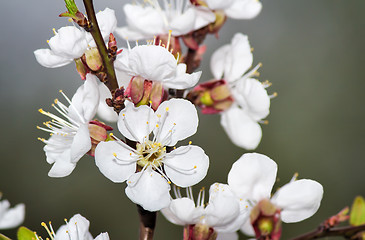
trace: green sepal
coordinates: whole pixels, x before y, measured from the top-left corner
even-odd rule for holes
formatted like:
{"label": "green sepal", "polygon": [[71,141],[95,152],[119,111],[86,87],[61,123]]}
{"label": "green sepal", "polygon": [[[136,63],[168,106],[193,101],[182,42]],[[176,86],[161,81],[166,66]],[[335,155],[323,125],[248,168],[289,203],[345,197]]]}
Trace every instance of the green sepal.
{"label": "green sepal", "polygon": [[0,240],[11,240],[11,239],[2,234],[0,234]]}
{"label": "green sepal", "polygon": [[17,232],[17,239],[20,240],[32,240],[36,239],[35,233],[27,228],[23,226],[19,227],[19,228]]}
{"label": "green sepal", "polygon": [[363,197],[359,196],[357,196],[354,200],[351,211],[350,215],[350,219],[349,221],[351,226],[356,226],[360,225],[365,224],[365,201]]}

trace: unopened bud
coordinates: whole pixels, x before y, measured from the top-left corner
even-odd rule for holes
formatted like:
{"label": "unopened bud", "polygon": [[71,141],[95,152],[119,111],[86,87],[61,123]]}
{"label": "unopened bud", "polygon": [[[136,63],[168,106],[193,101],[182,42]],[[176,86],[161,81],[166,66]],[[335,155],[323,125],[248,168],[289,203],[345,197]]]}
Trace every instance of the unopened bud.
{"label": "unopened bud", "polygon": [[101,68],[102,64],[103,64],[102,59],[97,48],[93,48],[86,50],[85,55],[85,61],[88,67],[93,71],[97,71]]}
{"label": "unopened bud", "polygon": [[76,59],[75,58],[76,67],[77,71],[79,74],[82,80],[85,80],[86,79],[86,75],[88,72],[84,64],[80,58]]}
{"label": "unopened bud", "polygon": [[117,52],[117,43],[115,38],[113,34],[111,33],[110,32],[108,44],[108,49],[109,57],[115,59]]}
{"label": "unopened bud", "polygon": [[88,127],[90,135],[92,146],[89,152],[88,153],[89,155],[94,156],[96,147],[100,142],[105,141],[107,140],[108,136],[107,131],[110,131],[114,129],[103,123],[96,120],[92,120],[94,121],[90,121]]}

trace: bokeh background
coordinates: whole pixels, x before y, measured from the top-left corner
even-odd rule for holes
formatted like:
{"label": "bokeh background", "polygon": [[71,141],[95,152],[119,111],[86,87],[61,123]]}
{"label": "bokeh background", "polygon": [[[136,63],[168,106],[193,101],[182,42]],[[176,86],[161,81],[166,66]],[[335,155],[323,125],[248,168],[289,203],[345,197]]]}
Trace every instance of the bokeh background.
{"label": "bokeh background", "polygon": [[[228,20],[217,39],[212,36],[206,39],[208,50],[201,68],[203,81],[210,79],[209,59],[213,51],[221,45],[228,43],[235,32],[247,33],[254,51],[254,64],[263,63],[260,80],[270,80],[273,84],[268,91],[280,94],[272,102],[268,125],[263,125],[263,139],[256,152],[267,154],[279,164],[277,187],[287,183],[295,172],[299,172],[299,177],[314,179],[323,184],[325,192],[320,209],[312,218],[298,224],[284,224],[283,240],[314,228],[327,217],[350,205],[356,195],[365,195],[364,179],[365,165],[365,107],[365,74],[364,70],[365,42],[365,1],[319,0],[263,0],[263,10],[256,19],[249,21]],[[47,137],[46,133],[35,128],[46,119],[37,112],[38,108],[51,109],[50,105],[54,98],[60,97],[57,90],[62,89],[71,97],[81,82],[72,64],[58,69],[43,68],[37,63],[33,55],[34,50],[47,47],[46,40],[53,36],[52,29],[69,24],[66,19],[56,17],[65,10],[63,0],[1,1],[0,28],[1,59],[0,70],[0,106],[1,110],[0,127],[1,136],[0,189],[4,197],[14,204],[22,202],[26,204],[26,219],[24,225],[46,236],[40,222],[52,220],[55,229],[63,223],[63,219],[80,213],[90,220],[93,237],[107,230],[112,239],[136,239],[138,234],[138,218],[135,205],[124,195],[125,184],[114,184],[100,173],[91,157],[85,156],[69,177],[58,179],[49,178],[47,174],[50,167],[46,162],[41,142],[37,141],[37,137]],[[205,149],[210,158],[210,167],[207,178],[198,186],[208,186],[215,182],[225,182],[231,166],[245,151],[232,145],[219,125],[219,116],[201,116],[198,132],[191,140]],[[171,224],[159,214],[156,231],[156,239],[182,239],[182,228]],[[107,6],[116,10],[118,19],[118,26],[124,25],[123,4],[128,1],[116,0],[95,0],[96,9],[102,10]],[[1,232],[15,239],[15,230]],[[119,46],[125,46],[125,42],[119,39]],[[81,9],[83,1],[76,1]]]}

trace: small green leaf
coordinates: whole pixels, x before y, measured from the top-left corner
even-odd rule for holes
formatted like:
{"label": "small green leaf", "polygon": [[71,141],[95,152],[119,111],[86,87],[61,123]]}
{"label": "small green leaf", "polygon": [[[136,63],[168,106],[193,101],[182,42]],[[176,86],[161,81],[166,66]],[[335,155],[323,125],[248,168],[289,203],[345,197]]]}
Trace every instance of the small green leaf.
{"label": "small green leaf", "polygon": [[2,234],[0,234],[0,240],[11,240],[11,239]]}
{"label": "small green leaf", "polygon": [[74,1],[75,0],[65,0],[66,6],[66,7],[68,11],[71,15],[75,15],[78,11],[78,9]]}
{"label": "small green leaf", "polygon": [[359,196],[357,196],[354,200],[351,211],[350,216],[350,225],[355,226],[362,225],[360,224],[365,224],[365,201],[363,197]]}
{"label": "small green leaf", "polygon": [[36,239],[36,237],[34,233],[34,232],[23,226],[22,226],[18,228],[17,236],[18,240],[29,240]]}

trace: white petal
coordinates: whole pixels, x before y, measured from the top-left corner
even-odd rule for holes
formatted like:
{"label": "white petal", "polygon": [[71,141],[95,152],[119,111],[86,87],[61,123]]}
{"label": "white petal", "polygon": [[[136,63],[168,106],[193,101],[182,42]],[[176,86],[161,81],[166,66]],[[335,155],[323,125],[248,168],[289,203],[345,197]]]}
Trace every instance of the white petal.
{"label": "white petal", "polygon": [[[196,208],[195,205],[194,201],[188,198],[184,197],[185,198],[181,198],[172,200],[169,206],[167,211],[163,209],[162,212],[165,216],[164,211],[168,214],[171,213],[169,216],[173,216],[172,219],[173,223],[176,224],[180,225],[193,224],[197,223],[197,222],[201,216],[202,212],[200,208]],[[170,220],[168,216],[167,218],[169,220]]]}
{"label": "white petal", "polygon": [[4,229],[13,228],[18,226],[24,221],[25,213],[25,205],[23,204],[18,204],[14,207],[9,209],[8,208],[10,204],[7,200],[4,200],[0,202],[0,211],[3,206],[1,205],[5,205],[7,206],[6,211],[1,214],[0,217],[0,229]]}
{"label": "white petal", "polygon": [[180,187],[186,187],[194,185],[202,180],[206,176],[209,165],[209,157],[205,154],[204,150],[197,146],[191,145],[180,147],[167,154],[163,162],[164,164],[164,168],[168,177],[169,177],[174,184]]}
{"label": "white petal", "polygon": [[103,233],[101,233],[94,239],[97,240],[109,240],[110,238],[107,232]]}
{"label": "white petal", "polygon": [[202,6],[194,7],[195,11],[196,9],[196,18],[194,26],[194,30],[197,30],[208,25],[209,24],[215,22],[216,18],[215,14],[209,9],[205,7]]}
{"label": "white petal", "polygon": [[218,80],[222,79],[224,72],[226,61],[227,56],[230,50],[231,49],[229,44],[222,46],[215,51],[211,57],[210,66],[212,73],[215,79]]}
{"label": "white petal", "polygon": [[240,208],[238,198],[233,193],[228,185],[224,184],[215,183],[210,186],[209,195],[209,201],[208,205],[205,209],[206,221],[208,225],[214,228],[224,226],[228,224],[237,217],[238,217]]}
{"label": "white petal", "polygon": [[177,62],[174,56],[165,48],[161,46],[151,45],[141,45],[133,48],[129,53],[129,67],[134,76],[140,76],[144,78],[149,80],[160,81],[165,81],[171,79],[173,79],[176,75]]}
{"label": "white petal", "polygon": [[45,151],[46,155],[46,161],[50,164],[54,163],[63,153],[66,150],[71,148],[72,140],[73,142],[73,137],[74,133],[71,132],[68,128],[64,127],[60,131],[67,133],[67,136],[62,135],[58,134],[54,134],[49,138],[47,143],[43,149]]}
{"label": "white petal", "polygon": [[[73,119],[83,123],[88,123],[95,115],[98,107],[99,101],[99,95],[98,80],[96,76],[91,74],[87,74],[83,85],[78,88],[75,94],[72,99],[72,104],[69,108],[69,116]],[[78,116],[81,115],[82,119]]]}
{"label": "white petal", "polygon": [[231,169],[228,175],[228,183],[232,190],[237,196],[241,198],[245,198],[252,201],[259,201],[265,198],[270,198],[271,191],[276,179],[277,168],[277,164],[272,160],[268,157],[264,155],[256,153],[248,153],[243,155],[233,164]]}
{"label": "white petal", "polygon": [[110,33],[113,33],[116,28],[117,24],[117,20],[115,15],[115,11],[113,9],[105,8],[104,10],[97,13],[96,16],[99,27],[104,40],[108,40]]}
{"label": "white petal", "polygon": [[130,27],[126,26],[127,27],[116,28],[115,33],[121,37],[129,41],[134,41],[142,39],[147,39],[154,36],[151,36],[153,35],[143,33],[138,30],[132,29]]}
{"label": "white petal", "polygon": [[243,224],[249,220],[251,209],[248,202],[244,199],[239,199],[239,215],[226,224],[225,224],[221,226],[216,226],[215,229],[217,232],[222,233],[222,232],[227,233],[235,232],[241,228]]}
{"label": "white petal", "polygon": [[109,90],[105,85],[106,84],[99,84],[98,88],[99,88],[100,99],[99,102],[97,113],[100,118],[106,121],[111,122],[116,122],[118,119],[118,115],[114,110],[113,108],[108,106],[105,101],[107,98],[111,98],[112,96]]}
{"label": "white petal", "polygon": [[159,174],[149,168],[143,172],[139,172],[134,174],[129,178],[127,182],[128,186],[126,187],[125,192],[131,201],[142,206],[145,210],[153,212],[154,211],[158,211],[166,207],[170,204],[171,198],[169,194],[170,186],[164,178]]}
{"label": "white petal", "polygon": [[250,221],[250,219],[248,219],[242,226],[240,230],[246,235],[249,236],[255,236],[255,233]]}
{"label": "white petal", "polygon": [[251,48],[247,36],[240,33],[236,33],[232,39],[230,47],[230,50],[226,56],[224,74],[224,79],[230,82],[234,81],[240,78],[252,65],[253,60],[253,56],[251,52]]}
{"label": "white petal", "polygon": [[56,54],[65,58],[72,59],[81,57],[84,53],[88,46],[88,44],[86,40],[86,36],[84,31],[80,30],[76,27],[72,26],[67,26],[59,29],[56,35],[49,40],[49,45],[52,51]]}
{"label": "white petal", "polygon": [[[100,142],[97,146],[95,150],[95,162],[100,171],[108,178],[112,181],[117,183],[122,182],[128,179],[131,175],[135,173],[136,169],[136,161],[132,161],[136,156],[128,147],[125,143],[117,141],[110,141],[106,142]],[[116,157],[114,156],[116,153]]]}
{"label": "white petal", "polygon": [[245,111],[241,109],[236,106],[233,106],[221,114],[221,124],[223,128],[233,143],[238,146],[246,149],[251,150],[256,148],[260,142],[262,135],[262,131],[260,125],[249,116]]}
{"label": "white petal", "polygon": [[237,232],[229,232],[227,233],[219,232],[216,240],[239,240],[239,237]]}
{"label": "white petal", "polygon": [[[174,213],[173,213],[169,207],[165,207],[167,208],[160,209],[162,210],[160,211],[165,218],[170,222],[177,225],[184,225],[186,224],[181,221],[181,220],[176,217]],[[172,201],[174,201],[173,199]]]}
{"label": "white petal", "polygon": [[[144,35],[151,37],[155,35],[163,34],[168,32],[165,29],[165,24],[161,12],[151,7],[143,7],[138,5],[126,4],[124,7],[124,12],[126,16],[127,25],[132,29],[140,32]],[[121,35],[124,38],[129,37]]]}
{"label": "white petal", "polygon": [[71,150],[69,149],[67,149],[63,152],[62,152],[56,160],[52,167],[48,173],[48,176],[53,177],[64,177],[70,175],[76,166],[76,164],[71,162]]}
{"label": "white petal", "polygon": [[234,1],[235,0],[206,0],[206,2],[209,8],[213,10],[221,10],[229,7]]}
{"label": "white petal", "polygon": [[163,84],[165,88],[184,89],[190,88],[195,86],[199,80],[202,73],[201,71],[190,74],[186,74],[186,64],[181,63],[177,65],[177,68],[176,77],[172,79],[167,81],[163,81]]}
{"label": "white petal", "polygon": [[153,110],[149,106],[145,105],[140,106],[135,108],[133,104],[126,104],[125,108],[119,113],[118,126],[119,131],[127,138],[131,140],[136,141],[143,143],[145,138],[147,138],[152,131],[156,124],[157,118]]}
{"label": "white petal", "polygon": [[225,9],[225,12],[228,17],[236,19],[251,19],[257,16],[260,12],[262,8],[262,5],[260,1],[256,0],[235,0],[234,2],[229,8]]}
{"label": "white petal", "polygon": [[68,222],[68,224],[63,225],[57,230],[55,240],[75,239],[86,240],[91,240],[93,239],[90,233],[89,232],[89,226],[90,224],[88,220],[79,214],[75,214]]}
{"label": "white petal", "polygon": [[259,81],[255,79],[250,78],[246,79],[242,79],[237,82],[236,86],[232,89],[232,93],[234,97],[237,102],[241,107],[246,110],[244,111],[249,114],[252,119],[258,121],[264,118],[269,114],[270,102],[270,98],[263,84]]}
{"label": "white petal", "polygon": [[71,58],[65,58],[61,56],[55,54],[49,49],[39,49],[33,52],[39,64],[45,67],[50,68],[55,68],[64,66],[68,64],[74,60]]}
{"label": "white petal", "polygon": [[282,209],[281,214],[281,219],[285,222],[290,223],[294,222],[298,222],[308,218],[315,214],[319,207],[323,196],[323,188],[321,184],[315,181],[308,179],[303,179],[294,181],[287,184],[280,188],[275,194],[271,201],[276,205]]}
{"label": "white petal", "polygon": [[73,139],[73,141],[71,147],[71,162],[73,163],[77,163],[80,159],[83,156],[90,150],[92,145],[91,142],[90,135],[88,127],[88,124],[81,124],[76,134]]}
{"label": "white petal", "polygon": [[161,116],[159,120],[159,128],[154,128],[154,135],[158,134],[157,141],[164,144],[162,145],[173,146],[179,141],[191,136],[196,133],[198,125],[198,118],[197,111],[194,105],[190,102],[186,100],[182,99],[171,99],[160,104],[155,114],[160,114]]}
{"label": "white petal", "polygon": [[194,26],[196,17],[196,13],[193,8],[188,8],[183,14],[174,16],[171,22],[170,23],[170,27],[172,31],[172,35],[175,36],[183,35],[188,33],[194,30]]}

